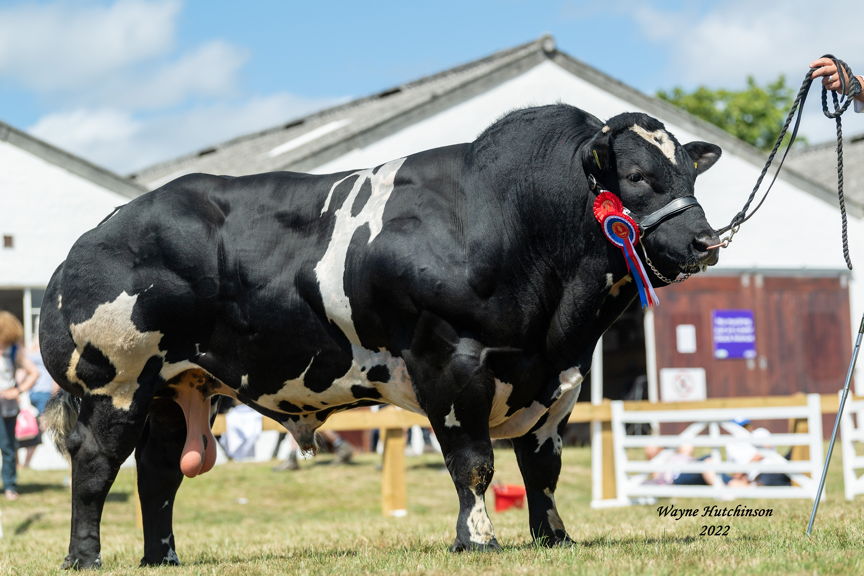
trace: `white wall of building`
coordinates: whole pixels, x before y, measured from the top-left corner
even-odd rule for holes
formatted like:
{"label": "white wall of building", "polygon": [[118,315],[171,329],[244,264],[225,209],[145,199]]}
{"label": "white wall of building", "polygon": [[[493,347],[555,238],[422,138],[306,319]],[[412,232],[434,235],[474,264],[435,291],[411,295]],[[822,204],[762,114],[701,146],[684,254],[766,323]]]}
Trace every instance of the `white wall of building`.
{"label": "white wall of building", "polygon": [[72,244],[82,233],[96,225],[116,207],[128,202],[128,198],[100,186],[41,158],[6,142],[0,142],[0,182],[0,235],[13,235],[14,248],[0,248],[0,287],[44,287],[57,266],[64,260]]}
{"label": "white wall of building", "polygon": [[[552,62],[546,61],[521,75],[469,100],[316,168],[312,172],[323,173],[372,166],[424,149],[472,140],[486,127],[508,111],[521,107],[562,102],[580,107],[603,119],[628,111],[642,111],[625,101],[579,78]],[[840,212],[837,205],[815,197],[781,178],[776,183],[767,201],[754,218],[743,225],[731,246],[723,251],[716,270],[845,270],[840,231]],[[698,179],[697,194],[712,225],[718,228],[726,224],[743,205],[755,184],[761,168],[727,151],[714,167]],[[864,307],[864,288],[860,279],[864,268],[864,221],[849,217],[849,242],[854,268],[850,284],[853,332],[857,330]],[[669,121],[660,118],[681,143],[702,139]],[[859,367],[859,380],[864,380],[864,367]],[[770,181],[770,175],[763,184],[763,191]]]}

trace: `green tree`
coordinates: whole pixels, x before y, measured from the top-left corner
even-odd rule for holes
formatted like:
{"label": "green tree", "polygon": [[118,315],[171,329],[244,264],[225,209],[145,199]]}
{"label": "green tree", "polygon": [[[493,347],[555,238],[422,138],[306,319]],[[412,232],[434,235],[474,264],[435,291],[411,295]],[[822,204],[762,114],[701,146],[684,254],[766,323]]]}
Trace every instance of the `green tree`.
{"label": "green tree", "polygon": [[738,91],[721,89],[713,90],[701,85],[691,92],[687,92],[678,86],[668,92],[663,90],[657,91],[657,97],[673,104],[715,125],[741,139],[763,150],[770,150],[774,144],[795,98],[796,91],[786,85],[786,78],[782,75],[776,80],[761,88],[752,76],[748,76],[746,89]]}

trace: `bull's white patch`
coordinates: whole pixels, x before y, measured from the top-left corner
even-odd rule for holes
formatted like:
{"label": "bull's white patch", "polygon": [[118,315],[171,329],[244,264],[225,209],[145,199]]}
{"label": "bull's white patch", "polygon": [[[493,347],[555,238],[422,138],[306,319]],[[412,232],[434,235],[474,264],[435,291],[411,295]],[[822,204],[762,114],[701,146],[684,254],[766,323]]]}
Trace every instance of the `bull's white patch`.
{"label": "bull's white patch", "polygon": [[630,275],[626,275],[620,280],[611,286],[609,292],[611,296],[616,298],[620,295],[620,291],[623,286],[628,283],[632,282],[632,278]]}
{"label": "bull's white patch", "polygon": [[606,288],[608,289],[612,287],[614,283],[614,277],[612,273],[606,273]]}
{"label": "bull's white patch", "polygon": [[[132,313],[138,296],[122,292],[115,300],[98,305],[91,318],[83,322],[70,325],[69,330],[76,347],[71,356],[66,375],[69,381],[77,383],[92,393],[110,396],[115,407],[119,409],[128,410],[131,405],[134,393],[138,386],[137,380],[148,360],[154,356],[163,356],[158,347],[163,335],[157,331],[141,332],[132,322]],[[82,382],[76,375],[81,352],[88,344],[96,348],[110,361],[116,372],[114,379],[106,386],[91,390],[86,382]]]}
{"label": "bull's white patch", "polygon": [[580,386],[584,379],[579,367],[573,367],[563,371],[559,375],[559,383],[562,385],[559,389],[559,394],[566,392],[578,386]]}
{"label": "bull's white patch", "polygon": [[[316,392],[305,386],[305,377],[318,356],[312,357],[306,367],[298,376],[285,380],[281,389],[273,394],[262,395],[255,401],[260,405],[273,410],[282,411],[278,406],[281,401],[286,401],[297,406],[311,406],[317,409],[353,402],[355,398],[351,389],[355,386],[362,386],[377,390],[384,401],[421,414],[425,414],[420,407],[412,387],[404,361],[400,358],[394,357],[386,350],[374,351],[358,346],[352,346],[352,362],[346,373],[334,380],[330,386],[321,392]],[[373,366],[386,366],[389,377],[387,381],[369,381],[368,376],[368,369]]]}
{"label": "bull's white patch", "polygon": [[511,384],[495,379],[495,390],[491,407],[489,420],[490,428],[496,427],[504,423],[507,419],[506,415],[508,408],[507,401],[512,393],[513,387]]}
{"label": "bull's white patch", "polygon": [[556,394],[556,400],[549,409],[546,421],[534,432],[537,442],[537,453],[547,441],[551,440],[554,453],[560,454],[563,448],[563,440],[558,431],[559,425],[569,414],[575,404],[581,390],[581,385],[584,378],[577,366],[561,372],[559,376],[560,387]]}
{"label": "bull's white patch", "polygon": [[[357,230],[365,225],[369,228],[369,243],[375,239],[383,227],[383,213],[394,187],[396,174],[406,159],[402,158],[384,164],[376,169],[369,169],[356,172],[334,183],[328,194],[321,212],[322,216],[328,211],[336,189],[340,184],[352,178],[356,178],[350,191],[340,207],[334,213],[334,228],[327,250],[315,269],[324,306],[327,317],[339,327],[352,344],[359,345],[360,341],[353,323],[351,305],[344,286],[348,248]],[[363,186],[368,181],[371,187],[370,197],[356,215],[352,214],[355,201]]]}
{"label": "bull's white patch", "polygon": [[167,537],[161,539],[162,546],[167,546],[168,550],[165,555],[163,559],[163,563],[172,564],[179,564],[179,558],[177,555],[175,550],[170,545],[171,539],[173,534],[169,533]]}
{"label": "bull's white patch", "polygon": [[521,408],[517,410],[510,416],[503,420],[500,424],[490,427],[490,437],[494,439],[519,437],[527,433],[537,422],[548,409],[540,402],[535,401],[526,408]]}
{"label": "bull's white patch", "polygon": [[470,512],[467,519],[467,524],[470,541],[479,544],[487,544],[491,542],[494,537],[494,530],[487,513],[483,496],[475,493],[475,503]]}
{"label": "bull's white patch", "polygon": [[539,452],[545,442],[551,440],[553,444],[553,453],[560,454],[563,448],[563,440],[558,431],[560,423],[565,419],[572,409],[578,398],[581,387],[581,385],[566,392],[549,408],[547,420],[534,432],[537,442],[537,449],[534,451]]}
{"label": "bull's white patch", "polygon": [[673,165],[678,164],[675,155],[676,147],[674,142],[666,131],[661,129],[650,131],[641,126],[634,124],[630,130],[658,148],[663,154]]}
{"label": "bull's white patch", "polygon": [[462,425],[457,418],[455,412],[455,405],[451,405],[451,409],[449,413],[445,417],[444,423],[445,427],[459,427]]}
{"label": "bull's white patch", "polygon": [[549,488],[544,489],[544,493],[550,501],[551,506],[547,511],[547,520],[551,528],[555,531],[566,532],[566,529],[562,520],[558,512],[553,493]]}

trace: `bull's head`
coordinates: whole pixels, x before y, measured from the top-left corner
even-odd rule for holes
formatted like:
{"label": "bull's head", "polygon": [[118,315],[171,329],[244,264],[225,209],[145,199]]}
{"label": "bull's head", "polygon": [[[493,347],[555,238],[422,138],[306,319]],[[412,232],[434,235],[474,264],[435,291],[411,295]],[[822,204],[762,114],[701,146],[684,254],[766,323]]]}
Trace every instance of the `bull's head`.
{"label": "bull's head", "polygon": [[711,167],[722,154],[718,146],[704,142],[692,142],[682,146],[658,120],[644,114],[628,113],[613,117],[584,148],[582,161],[589,178],[596,179],[599,188],[605,188],[619,196],[624,206],[642,229],[642,242],[654,271],[652,283],[659,286],[681,274],[692,274],[718,262],[718,250],[710,248],[719,243],[719,238],[707,221],[703,210],[693,196],[696,176]]}

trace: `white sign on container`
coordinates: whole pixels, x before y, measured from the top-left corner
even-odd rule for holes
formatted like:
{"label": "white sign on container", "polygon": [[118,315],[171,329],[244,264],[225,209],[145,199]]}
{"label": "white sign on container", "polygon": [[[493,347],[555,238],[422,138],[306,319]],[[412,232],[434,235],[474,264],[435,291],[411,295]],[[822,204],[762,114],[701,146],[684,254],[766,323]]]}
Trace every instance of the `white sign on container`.
{"label": "white sign on container", "polygon": [[660,391],[661,401],[666,402],[697,401],[705,400],[707,396],[706,372],[704,368],[662,368],[660,372]]}

